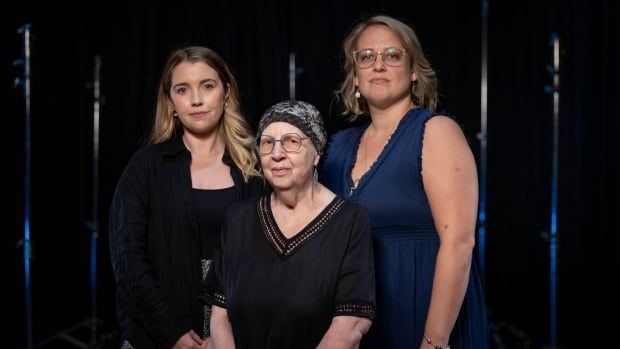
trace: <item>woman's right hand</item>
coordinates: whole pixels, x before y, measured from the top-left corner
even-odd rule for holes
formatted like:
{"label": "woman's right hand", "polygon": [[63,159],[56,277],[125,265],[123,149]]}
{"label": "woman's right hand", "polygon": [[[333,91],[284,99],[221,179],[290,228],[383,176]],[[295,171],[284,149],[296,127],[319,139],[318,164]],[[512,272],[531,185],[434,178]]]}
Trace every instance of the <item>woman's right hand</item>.
{"label": "woman's right hand", "polygon": [[180,337],[175,344],[171,349],[197,349],[201,347],[204,341],[192,330],[190,330]]}

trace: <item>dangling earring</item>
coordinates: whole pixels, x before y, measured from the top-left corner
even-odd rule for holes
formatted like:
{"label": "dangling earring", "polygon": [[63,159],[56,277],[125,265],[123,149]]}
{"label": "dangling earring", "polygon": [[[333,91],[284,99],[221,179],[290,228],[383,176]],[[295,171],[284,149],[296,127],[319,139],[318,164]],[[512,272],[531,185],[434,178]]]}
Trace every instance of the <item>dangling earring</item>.
{"label": "dangling earring", "polygon": [[354,96],[356,96],[354,97],[358,99],[362,96],[361,95],[358,88],[356,88],[356,91]]}
{"label": "dangling earring", "polygon": [[314,168],[314,173],[313,175],[315,184],[316,183],[318,183],[318,173],[316,165]]}

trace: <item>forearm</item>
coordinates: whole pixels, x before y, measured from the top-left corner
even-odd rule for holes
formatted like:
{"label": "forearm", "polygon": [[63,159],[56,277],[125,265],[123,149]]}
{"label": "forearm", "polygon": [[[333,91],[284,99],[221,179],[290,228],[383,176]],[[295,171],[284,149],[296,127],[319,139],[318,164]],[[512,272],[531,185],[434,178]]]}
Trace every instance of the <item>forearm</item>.
{"label": "forearm", "polygon": [[231,325],[229,321],[226,309],[216,306],[212,306],[211,321],[210,323],[211,339],[214,349],[234,349],[235,347],[233,334]]}
{"label": "forearm", "polygon": [[353,316],[335,316],[332,320],[331,324],[318,346],[317,349],[353,349],[358,348],[363,335],[369,330],[371,323],[370,319]]}
{"label": "forearm", "polygon": [[[461,243],[443,243],[439,250],[437,257],[430,304],[427,318],[425,326],[425,331],[427,335],[435,344],[444,346],[448,344],[450,335],[457,318],[466,293],[471,265],[472,252],[473,246],[465,242]],[[420,348],[430,348],[424,341]]]}

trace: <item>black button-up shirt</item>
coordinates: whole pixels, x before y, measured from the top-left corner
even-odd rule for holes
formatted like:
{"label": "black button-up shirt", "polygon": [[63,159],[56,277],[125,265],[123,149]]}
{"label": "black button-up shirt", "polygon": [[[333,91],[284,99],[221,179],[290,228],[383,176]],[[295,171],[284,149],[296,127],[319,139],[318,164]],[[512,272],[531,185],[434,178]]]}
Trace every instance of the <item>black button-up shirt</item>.
{"label": "black button-up shirt", "polygon": [[[202,333],[203,310],[201,272],[201,255],[197,222],[192,205],[190,163],[192,158],[179,136],[170,141],[144,147],[133,156],[126,168],[117,186],[111,206],[109,225],[110,252],[117,288],[117,312],[124,341],[128,340],[135,348],[170,348],[183,334],[192,329],[198,333]],[[261,178],[254,177],[247,183],[227,152],[223,156],[223,162],[230,167],[236,193],[237,201],[262,195],[264,182]]]}

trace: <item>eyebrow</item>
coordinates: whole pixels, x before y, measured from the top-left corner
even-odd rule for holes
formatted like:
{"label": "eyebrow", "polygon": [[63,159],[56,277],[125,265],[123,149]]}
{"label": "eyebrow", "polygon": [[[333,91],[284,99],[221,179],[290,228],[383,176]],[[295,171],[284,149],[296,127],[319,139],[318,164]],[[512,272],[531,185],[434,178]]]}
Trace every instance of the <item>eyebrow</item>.
{"label": "eyebrow", "polygon": [[[217,84],[217,80],[212,78],[208,78],[200,81],[199,84],[201,85],[208,82],[213,82]],[[187,86],[191,85],[190,84],[186,82],[182,82],[172,86],[172,89],[174,89],[178,87]]]}

